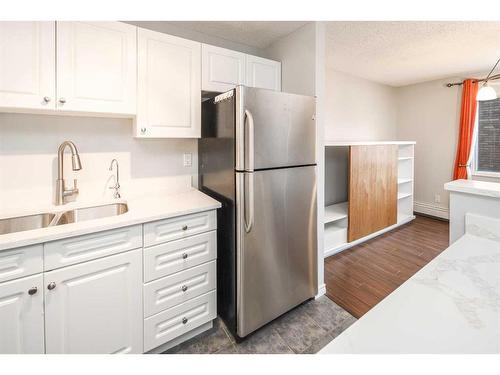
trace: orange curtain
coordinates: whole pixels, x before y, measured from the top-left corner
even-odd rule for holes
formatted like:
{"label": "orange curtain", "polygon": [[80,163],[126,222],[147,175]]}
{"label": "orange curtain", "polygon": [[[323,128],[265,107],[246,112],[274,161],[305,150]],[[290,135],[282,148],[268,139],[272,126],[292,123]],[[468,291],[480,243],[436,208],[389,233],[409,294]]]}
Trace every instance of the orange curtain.
{"label": "orange curtain", "polygon": [[468,79],[463,82],[460,121],[459,137],[453,177],[454,180],[461,179],[467,179],[467,163],[469,159],[476,116],[477,104],[476,98],[478,90],[478,82],[472,79]]}

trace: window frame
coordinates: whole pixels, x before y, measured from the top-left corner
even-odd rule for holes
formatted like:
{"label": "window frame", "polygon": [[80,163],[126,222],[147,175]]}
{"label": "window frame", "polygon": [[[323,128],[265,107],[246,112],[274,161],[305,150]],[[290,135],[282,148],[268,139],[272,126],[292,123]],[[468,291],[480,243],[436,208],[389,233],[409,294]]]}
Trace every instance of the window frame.
{"label": "window frame", "polygon": [[[477,102],[476,115],[473,134],[473,139],[472,146],[471,155],[469,159],[470,176],[471,178],[476,176],[479,177],[497,178],[500,179],[500,171],[498,172],[484,171],[478,170],[478,137],[479,115],[479,102]],[[499,91],[500,84],[496,83],[489,83],[490,86],[494,87],[497,92]]]}

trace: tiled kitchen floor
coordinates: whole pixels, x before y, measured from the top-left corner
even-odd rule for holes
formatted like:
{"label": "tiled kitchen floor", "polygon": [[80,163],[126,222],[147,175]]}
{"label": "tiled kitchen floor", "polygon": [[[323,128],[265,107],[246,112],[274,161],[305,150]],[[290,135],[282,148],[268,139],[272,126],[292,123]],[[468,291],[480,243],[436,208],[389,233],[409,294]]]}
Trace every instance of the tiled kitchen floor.
{"label": "tiled kitchen floor", "polygon": [[165,352],[165,354],[285,354],[301,353],[310,354],[317,352],[357,320],[332,301],[327,296],[323,296],[318,299],[309,301],[301,305],[270,323],[248,337],[238,344],[220,319],[216,319],[212,329]]}

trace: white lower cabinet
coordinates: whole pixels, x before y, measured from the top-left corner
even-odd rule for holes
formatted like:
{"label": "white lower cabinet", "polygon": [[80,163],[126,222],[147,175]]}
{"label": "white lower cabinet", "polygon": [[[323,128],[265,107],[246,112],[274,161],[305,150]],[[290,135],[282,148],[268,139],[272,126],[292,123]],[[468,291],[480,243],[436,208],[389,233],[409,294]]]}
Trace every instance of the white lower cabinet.
{"label": "white lower cabinet", "polygon": [[144,324],[144,350],[149,351],[178,337],[216,318],[216,290],[207,293],[145,319]]}
{"label": "white lower cabinet", "polygon": [[[0,354],[21,353],[79,354],[144,353],[164,344],[171,345],[174,338],[179,343],[205,330],[216,316],[216,230],[215,209],[137,225],[82,235],[40,244],[0,251]],[[148,243],[155,245],[143,247],[146,232],[150,234]]]}
{"label": "white lower cabinet", "polygon": [[44,276],[45,292],[46,353],[142,353],[142,322],[143,318],[142,303],[142,277],[141,266],[142,248],[124,253],[48,272]]}
{"label": "white lower cabinet", "polygon": [[44,354],[44,332],[43,309],[43,278],[42,274],[36,275],[6,282],[0,284],[0,354],[19,354],[23,353],[36,354]]}

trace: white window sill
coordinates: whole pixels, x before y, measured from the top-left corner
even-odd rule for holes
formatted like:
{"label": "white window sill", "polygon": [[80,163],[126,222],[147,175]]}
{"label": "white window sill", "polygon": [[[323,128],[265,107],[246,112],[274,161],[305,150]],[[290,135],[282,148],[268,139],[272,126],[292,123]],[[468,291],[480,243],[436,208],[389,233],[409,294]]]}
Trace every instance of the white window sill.
{"label": "white window sill", "polygon": [[495,172],[477,171],[473,171],[472,174],[472,178],[476,177],[480,177],[495,178],[500,179],[500,172]]}

